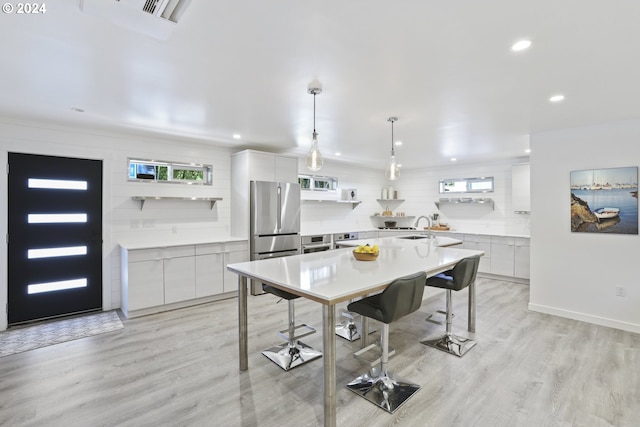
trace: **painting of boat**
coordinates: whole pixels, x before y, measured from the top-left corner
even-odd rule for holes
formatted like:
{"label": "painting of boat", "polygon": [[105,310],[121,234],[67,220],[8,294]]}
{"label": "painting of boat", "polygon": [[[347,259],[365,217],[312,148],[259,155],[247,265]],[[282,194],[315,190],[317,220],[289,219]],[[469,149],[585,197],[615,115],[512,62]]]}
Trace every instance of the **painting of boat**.
{"label": "painting of boat", "polygon": [[598,219],[599,220],[610,219],[618,216],[620,212],[619,208],[608,207],[604,207],[594,210],[593,212]]}
{"label": "painting of boat", "polygon": [[600,233],[605,234],[639,234],[638,167],[634,166],[624,167],[576,170],[570,172],[570,186],[571,200],[570,215],[572,232]]}

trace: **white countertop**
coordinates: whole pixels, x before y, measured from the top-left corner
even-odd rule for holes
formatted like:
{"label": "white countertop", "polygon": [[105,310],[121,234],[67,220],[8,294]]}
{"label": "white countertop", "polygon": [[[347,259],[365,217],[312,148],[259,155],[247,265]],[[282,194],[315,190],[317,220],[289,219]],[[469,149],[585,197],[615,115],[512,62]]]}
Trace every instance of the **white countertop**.
{"label": "white countertop", "polygon": [[298,295],[326,304],[332,305],[359,296],[382,290],[394,279],[422,271],[426,272],[430,276],[449,269],[462,259],[473,255],[484,255],[483,251],[461,249],[450,247],[439,247],[433,244],[414,240],[388,239],[380,249],[380,254],[375,261],[359,261],[355,259],[350,248],[255,261],[231,264],[227,265],[227,270],[259,280]]}
{"label": "white countertop", "polygon": [[[421,233],[427,231],[420,229],[413,230],[399,229],[381,229],[375,228],[361,229],[356,228],[352,229],[323,229],[312,232],[306,229],[301,232],[301,236],[328,235],[354,232],[359,233],[376,231],[375,232],[383,233],[388,232],[388,233],[401,232],[410,232]],[[530,238],[531,235],[511,233],[492,231],[480,231],[452,229],[451,230],[433,231],[433,233],[450,233],[476,235],[497,236],[505,237],[524,238]]]}
{"label": "white countertop", "polygon": [[125,240],[121,240],[118,244],[123,248],[129,250],[145,249],[165,247],[221,243],[234,242],[247,242],[247,239],[229,236],[213,237],[193,237],[170,237],[149,238],[142,240],[135,239]]}
{"label": "white countertop", "polygon": [[[414,235],[409,236],[395,236],[366,239],[350,240],[340,241],[336,242],[336,245],[342,247],[356,247],[356,246],[369,244],[370,246],[377,245],[382,248],[391,245],[395,245],[397,241],[401,242],[408,242],[417,245],[431,245],[432,243],[439,247],[445,247],[458,245],[464,242],[461,240],[443,236],[434,236],[433,240],[428,238],[415,239],[415,240],[403,238],[412,236]],[[418,232],[415,236],[422,236]]]}

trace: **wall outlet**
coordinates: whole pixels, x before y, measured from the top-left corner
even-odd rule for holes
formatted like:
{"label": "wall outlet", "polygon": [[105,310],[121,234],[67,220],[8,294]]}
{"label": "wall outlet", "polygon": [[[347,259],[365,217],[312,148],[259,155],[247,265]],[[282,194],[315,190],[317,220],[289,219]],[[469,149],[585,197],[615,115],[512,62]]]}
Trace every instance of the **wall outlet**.
{"label": "wall outlet", "polygon": [[616,296],[623,297],[627,296],[626,295],[626,290],[624,286],[616,286]]}

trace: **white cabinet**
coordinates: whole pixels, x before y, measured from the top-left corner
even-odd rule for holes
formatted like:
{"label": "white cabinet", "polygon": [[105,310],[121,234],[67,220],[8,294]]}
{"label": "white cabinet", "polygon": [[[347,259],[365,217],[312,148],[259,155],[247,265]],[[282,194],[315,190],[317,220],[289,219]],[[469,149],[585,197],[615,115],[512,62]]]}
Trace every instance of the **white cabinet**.
{"label": "white cabinet", "polygon": [[191,299],[195,298],[195,262],[194,258],[195,252],[193,245],[183,246],[165,248],[163,251],[164,283],[164,303],[167,304]]}
{"label": "white cabinet", "polygon": [[[248,243],[244,241],[235,241],[206,244],[186,245],[159,248],[137,249],[129,250],[121,247],[122,312],[127,316],[152,313],[200,302],[205,298],[209,298],[237,290],[237,275],[226,272],[226,264],[248,260]],[[225,287],[225,281],[230,283]],[[234,281],[234,286],[229,285]]]}
{"label": "white cabinet", "polygon": [[233,215],[231,219],[231,235],[244,238],[249,238],[249,197],[250,181],[293,182],[298,183],[298,175],[297,158],[284,156],[252,150],[245,150],[231,155],[231,211]]}
{"label": "white cabinet", "polygon": [[512,166],[512,208],[514,212],[522,213],[526,213],[530,212],[530,164],[519,164]]}
{"label": "white cabinet", "polygon": [[204,244],[196,246],[195,266],[196,278],[196,297],[204,297],[218,294],[223,292],[223,279],[224,257],[224,245],[219,242],[214,244]]}
{"label": "white cabinet", "polygon": [[514,275],[514,239],[510,237],[491,236],[491,252],[490,273],[498,275],[513,277]]}
{"label": "white cabinet", "polygon": [[515,241],[514,266],[514,277],[521,278],[530,279],[530,240],[527,238],[516,238]]}
{"label": "white cabinet", "polygon": [[480,257],[480,262],[478,272],[491,273],[491,261],[492,253],[491,238],[490,236],[482,235],[464,234],[463,243],[463,249],[479,250],[484,251],[484,255]]}
{"label": "white cabinet", "polygon": [[224,272],[223,277],[223,290],[225,293],[230,292],[237,292],[238,288],[238,274],[228,271],[226,267],[228,264],[249,261],[248,246],[246,242],[239,242],[237,243],[227,243],[225,246],[223,265]]}
{"label": "white cabinet", "polygon": [[123,288],[122,305],[122,309],[125,314],[130,311],[164,304],[164,282],[163,259],[159,257],[155,257],[147,251],[135,251],[129,262],[123,265],[123,276],[128,276],[128,282],[135,285],[127,287],[126,294]]}

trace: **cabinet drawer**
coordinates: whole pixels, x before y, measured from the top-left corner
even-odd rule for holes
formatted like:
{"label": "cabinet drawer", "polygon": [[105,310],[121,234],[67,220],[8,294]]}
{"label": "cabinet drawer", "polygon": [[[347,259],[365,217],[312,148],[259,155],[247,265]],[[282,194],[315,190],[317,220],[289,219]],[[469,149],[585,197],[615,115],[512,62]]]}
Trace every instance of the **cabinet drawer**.
{"label": "cabinet drawer", "polygon": [[496,236],[491,236],[491,243],[496,244],[502,244],[512,246],[514,245],[514,240],[516,240],[512,237]]}
{"label": "cabinet drawer", "polygon": [[464,241],[466,242],[489,243],[491,242],[491,236],[481,235],[468,234],[464,234]]}
{"label": "cabinet drawer", "polygon": [[192,245],[188,245],[186,246],[176,246],[163,248],[163,258],[169,258],[184,257],[195,256],[195,247]]}
{"label": "cabinet drawer", "polygon": [[195,247],[195,251],[196,255],[202,255],[222,253],[224,251],[224,247],[223,244],[219,243],[213,243],[209,244],[204,244],[198,245]]}
{"label": "cabinet drawer", "polygon": [[244,241],[240,241],[242,242],[229,242],[225,243],[224,248],[225,246],[225,252],[244,251],[248,251],[248,242]]}
{"label": "cabinet drawer", "polygon": [[163,257],[163,250],[160,248],[153,248],[151,249],[146,249],[128,250],[128,262],[135,262],[161,260]]}

